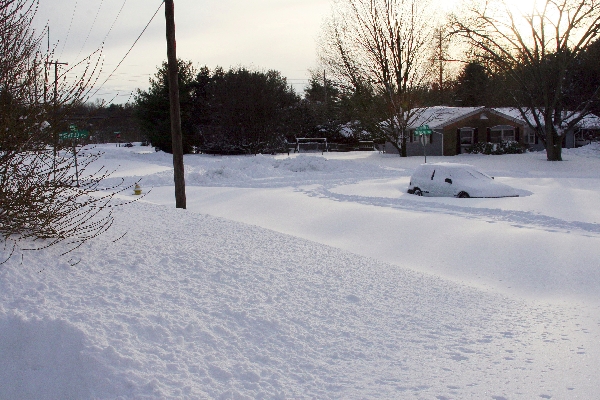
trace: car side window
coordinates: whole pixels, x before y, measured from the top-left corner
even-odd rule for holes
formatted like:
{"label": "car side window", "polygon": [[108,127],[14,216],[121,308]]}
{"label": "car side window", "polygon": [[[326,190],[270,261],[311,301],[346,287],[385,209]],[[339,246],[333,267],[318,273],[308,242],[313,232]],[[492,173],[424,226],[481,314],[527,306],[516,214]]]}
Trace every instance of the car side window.
{"label": "car side window", "polygon": [[448,174],[448,170],[442,167],[440,168],[436,168],[434,173],[430,179],[436,182],[444,182],[444,180],[447,176]]}

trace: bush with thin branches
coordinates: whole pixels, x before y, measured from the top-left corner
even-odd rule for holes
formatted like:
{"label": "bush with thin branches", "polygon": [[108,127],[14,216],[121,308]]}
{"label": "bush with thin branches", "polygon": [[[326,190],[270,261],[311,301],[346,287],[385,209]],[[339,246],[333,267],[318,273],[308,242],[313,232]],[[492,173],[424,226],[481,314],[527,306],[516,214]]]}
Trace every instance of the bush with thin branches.
{"label": "bush with thin branches", "polygon": [[[98,165],[101,154],[92,150],[85,150],[74,141],[61,139],[60,133],[66,130],[70,123],[68,111],[85,101],[98,75],[101,58],[98,51],[61,74],[55,82],[47,82],[46,68],[50,65],[51,54],[40,52],[41,36],[30,28],[38,6],[38,0],[0,0],[0,236],[7,248],[38,249],[66,241],[71,245],[65,247],[66,253],[111,227],[113,219],[111,209],[115,193],[126,189],[101,190],[101,183],[111,172]],[[75,76],[74,80],[66,80],[66,71]]]}

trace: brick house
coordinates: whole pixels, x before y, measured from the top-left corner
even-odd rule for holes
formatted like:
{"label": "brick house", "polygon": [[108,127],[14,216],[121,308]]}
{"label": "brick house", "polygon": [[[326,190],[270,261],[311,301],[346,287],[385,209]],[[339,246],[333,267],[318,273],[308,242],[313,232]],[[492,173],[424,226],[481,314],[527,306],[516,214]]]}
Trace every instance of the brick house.
{"label": "brick house", "polygon": [[[473,107],[452,107],[438,106],[417,110],[417,114],[409,128],[409,137],[407,143],[407,156],[417,156],[423,154],[423,147],[418,137],[413,134],[418,126],[428,125],[434,132],[427,139],[427,154],[434,156],[451,156],[467,152],[468,148],[479,142],[485,142],[498,143],[502,141],[516,141],[529,148],[542,150],[543,146],[515,109],[503,108]],[[578,128],[572,132],[566,132],[564,148],[576,147],[578,135],[582,135],[583,128]],[[583,120],[581,125],[587,130],[600,129],[600,118],[592,115]],[[386,143],[385,151],[391,153],[398,153],[392,143]]]}

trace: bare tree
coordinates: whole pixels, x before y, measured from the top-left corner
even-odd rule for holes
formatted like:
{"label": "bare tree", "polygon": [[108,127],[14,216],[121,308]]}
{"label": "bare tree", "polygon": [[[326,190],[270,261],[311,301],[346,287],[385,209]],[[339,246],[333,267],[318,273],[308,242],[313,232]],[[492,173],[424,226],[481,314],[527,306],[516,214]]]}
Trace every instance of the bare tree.
{"label": "bare tree", "polygon": [[565,109],[565,95],[569,88],[572,73],[580,56],[600,33],[600,2],[596,0],[540,0],[527,12],[516,11],[504,1],[494,2],[490,1],[472,8],[468,17],[454,17],[453,21],[456,34],[461,35],[479,52],[479,56],[495,69],[496,73],[504,74],[510,83],[509,88],[513,103],[529,126],[545,144],[548,161],[561,161],[563,135],[589,113],[592,106],[598,99],[600,88],[596,88],[590,96],[581,99],[578,105],[571,109]]}
{"label": "bare tree", "polygon": [[429,43],[433,32],[433,25],[426,1],[410,0],[337,0],[334,6],[334,14],[326,25],[321,46],[321,59],[329,70],[331,75],[356,92],[361,91],[375,93],[384,99],[386,106],[386,123],[382,127],[381,135],[393,144],[401,156],[406,156],[407,128],[422,110],[419,100],[424,87],[428,84],[430,65],[428,61]]}
{"label": "bare tree", "polygon": [[[100,60],[99,51],[60,74],[56,71],[54,81],[45,82],[44,64],[50,62],[51,54],[43,54],[41,49],[42,36],[30,28],[37,9],[38,0],[0,0],[0,233],[5,245],[12,243],[14,247],[27,238],[23,250],[44,247],[66,240],[72,244],[72,248],[105,231],[113,223],[109,208],[113,193],[98,193],[103,180],[109,173],[95,163],[101,155],[96,152],[79,150],[73,140],[61,140],[60,133],[68,130],[70,107],[84,102],[97,76]],[[67,80],[67,71],[73,75],[73,79]],[[50,99],[45,94],[49,92],[53,93]]]}

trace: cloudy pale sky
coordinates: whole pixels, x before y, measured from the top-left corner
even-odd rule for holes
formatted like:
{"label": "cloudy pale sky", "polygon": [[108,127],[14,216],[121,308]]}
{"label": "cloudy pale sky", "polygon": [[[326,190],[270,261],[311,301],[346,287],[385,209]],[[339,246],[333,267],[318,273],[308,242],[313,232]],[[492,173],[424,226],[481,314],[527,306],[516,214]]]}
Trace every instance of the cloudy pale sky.
{"label": "cloudy pale sky", "polygon": [[[196,66],[206,65],[212,68],[218,65],[225,68],[243,66],[258,69],[274,69],[280,71],[300,93],[309,76],[308,69],[317,66],[316,43],[323,21],[330,13],[332,0],[175,0],[177,51],[180,58],[193,61]],[[41,0],[36,20],[36,29],[41,30],[46,23],[50,26],[50,45],[55,48],[55,58],[71,65],[85,57],[104,43],[104,64],[100,83],[106,79],[126,53],[161,4],[161,0]],[[98,93],[98,97],[109,100],[118,94],[114,102],[125,103],[136,88],[147,89],[149,78],[166,57],[165,25],[164,8],[162,6],[144,34],[115,74]]]}

